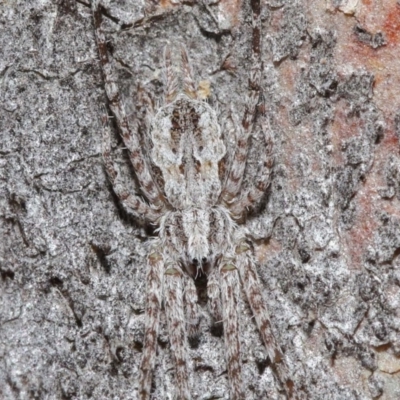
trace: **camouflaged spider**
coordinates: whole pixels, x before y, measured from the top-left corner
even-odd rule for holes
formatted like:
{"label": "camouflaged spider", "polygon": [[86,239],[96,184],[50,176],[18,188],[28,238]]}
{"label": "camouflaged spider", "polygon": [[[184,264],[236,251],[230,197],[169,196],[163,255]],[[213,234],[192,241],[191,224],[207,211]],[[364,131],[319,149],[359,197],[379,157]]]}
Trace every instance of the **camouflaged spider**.
{"label": "camouflaged spider", "polygon": [[260,95],[261,66],[260,45],[260,0],[251,0],[253,16],[252,67],[249,78],[249,92],[242,121],[235,123],[236,148],[227,169],[219,168],[226,160],[227,149],[224,144],[217,115],[208,103],[198,98],[196,87],[186,49],[181,47],[182,90],[173,72],[169,47],[165,51],[165,96],[163,104],[158,110],[152,109],[150,101],[147,105],[148,131],[150,148],[142,149],[137,129],[130,127],[120,98],[107,48],[105,36],[101,28],[102,15],[99,0],[92,0],[96,37],[108,100],[140,185],[142,196],[130,193],[121,182],[118,171],[111,158],[110,132],[106,128],[103,138],[103,160],[114,191],[128,211],[137,217],[144,219],[157,227],[158,237],[154,238],[148,258],[144,341],[139,388],[140,399],[149,399],[151,395],[152,372],[155,366],[159,318],[163,302],[166,314],[171,348],[175,358],[178,399],[191,399],[187,357],[187,338],[196,335],[199,318],[196,290],[194,280],[199,274],[206,275],[209,309],[215,321],[222,321],[227,355],[226,359],[230,386],[231,399],[245,399],[241,375],[239,328],[236,303],[239,287],[243,287],[261,336],[279,379],[284,385],[286,393],[291,397],[292,386],[280,348],[272,334],[268,313],[262,298],[261,289],[248,232],[245,227],[247,210],[258,203],[269,184],[270,171],[272,166],[271,141],[266,131],[261,173],[255,177],[252,187],[243,191],[242,184],[249,144]]}

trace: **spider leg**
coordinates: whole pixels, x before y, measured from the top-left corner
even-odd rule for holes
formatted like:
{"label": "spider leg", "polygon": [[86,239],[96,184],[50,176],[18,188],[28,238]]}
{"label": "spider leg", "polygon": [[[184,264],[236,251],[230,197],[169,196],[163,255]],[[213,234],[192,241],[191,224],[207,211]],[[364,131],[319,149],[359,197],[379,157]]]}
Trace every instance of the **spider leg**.
{"label": "spider leg", "polygon": [[230,400],[240,400],[244,399],[241,371],[240,346],[239,335],[239,327],[237,309],[237,302],[239,282],[239,276],[235,266],[230,261],[225,259],[221,264],[220,273],[220,281],[223,316],[223,321],[225,344],[227,355],[228,374],[231,387]]}
{"label": "spider leg", "polygon": [[242,127],[234,117],[232,121],[235,128],[236,140],[236,147],[230,165],[230,167],[221,192],[220,198],[222,202],[229,206],[234,201],[240,190],[242,183],[244,171],[245,168],[248,150],[248,138],[249,140],[248,132],[245,132]]}
{"label": "spider leg", "polygon": [[236,261],[242,283],[251,309],[255,318],[256,323],[267,350],[268,355],[272,363],[272,367],[275,371],[278,379],[284,386],[289,399],[293,398],[293,393],[294,383],[288,376],[288,368],[283,357],[283,353],[272,332],[271,325],[268,312],[262,297],[261,287],[258,276],[254,259],[250,246],[243,241],[236,249],[237,256]]}
{"label": "spider leg", "polygon": [[187,357],[187,341],[185,331],[185,323],[183,297],[182,278],[182,273],[179,269],[169,266],[164,273],[164,288],[165,308],[168,324],[171,348],[175,358],[176,372],[176,379],[178,390],[178,398],[181,400],[190,400],[189,379]]}
{"label": "spider leg", "polygon": [[249,84],[251,89],[250,93],[248,96],[245,113],[242,122],[242,126],[234,120],[233,121],[236,126],[236,131],[238,132],[235,152],[232,160],[230,169],[221,194],[221,199],[229,206],[236,198],[241,188],[248,153],[249,139],[253,125],[253,119],[256,112],[256,108],[259,97],[259,92],[258,87],[260,74],[257,68],[253,68],[250,74]]}
{"label": "spider leg", "polygon": [[186,315],[187,333],[189,340],[196,341],[198,337],[199,332],[198,331],[200,319],[198,306],[198,302],[197,291],[194,282],[192,278],[186,274],[183,275],[184,283],[184,300]]}
{"label": "spider leg", "polygon": [[239,123],[234,121],[236,126],[237,136],[237,141],[234,156],[232,160],[230,169],[223,187],[220,197],[224,203],[228,205],[232,204],[241,189],[248,151],[249,144],[249,140],[252,130],[260,94],[261,70],[260,38],[261,20],[260,15],[261,11],[260,4],[260,0],[251,0],[253,15],[252,60],[253,65],[250,72],[249,81],[249,91],[246,102],[244,115],[240,125]]}
{"label": "spider leg", "polygon": [[102,152],[104,164],[109,178],[113,187],[113,190],[127,210],[129,212],[139,219],[144,218],[152,222],[156,222],[161,215],[159,210],[153,208],[143,201],[139,196],[129,193],[121,182],[119,175],[118,170],[111,157],[111,150],[109,126],[107,124],[103,130]]}
{"label": "spider leg", "polygon": [[121,100],[110,60],[108,55],[106,39],[101,27],[102,16],[100,0],[92,0],[92,6],[94,21],[95,33],[105,85],[105,89],[109,102],[110,108],[116,119],[119,130],[124,143],[129,151],[129,156],[139,182],[143,193],[150,202],[160,209],[165,206],[163,196],[153,178],[142,151],[137,133],[137,128],[134,129],[135,134],[129,126],[125,111]]}
{"label": "spider leg", "polygon": [[171,50],[169,46],[166,46],[164,50],[164,66],[165,64],[164,73],[164,77],[166,89],[165,90],[165,103],[171,103],[176,98],[178,91],[178,82],[175,73],[174,74],[171,58]]}
{"label": "spider leg", "polygon": [[139,109],[142,116],[146,119],[146,122],[149,126],[149,124],[154,117],[155,113],[155,107],[154,100],[151,94],[148,92],[146,90],[142,85],[139,85],[137,91],[139,107],[137,108]]}
{"label": "spider leg", "polygon": [[148,269],[146,283],[147,295],[145,316],[146,314],[143,352],[141,365],[140,392],[140,400],[150,400],[152,377],[152,373],[155,365],[157,346],[157,337],[159,325],[159,318],[161,306],[162,280],[162,274],[163,260],[161,254],[154,252],[148,256]]}
{"label": "spider leg", "polygon": [[186,47],[185,48],[182,44],[181,47],[181,54],[183,73],[184,77],[183,82],[184,91],[188,97],[195,99],[197,98],[197,94],[196,89],[195,82],[193,78],[193,72],[191,64],[188,55]]}
{"label": "spider leg", "polygon": [[213,268],[210,273],[208,277],[207,284],[208,306],[210,312],[213,318],[215,324],[221,323],[223,319],[222,315],[221,302],[221,297],[219,279],[219,272],[217,268]]}
{"label": "spider leg", "polygon": [[230,206],[230,211],[235,218],[240,218],[247,209],[256,206],[264,194],[270,183],[270,176],[273,163],[272,148],[272,141],[267,128],[263,126],[265,142],[265,148],[262,153],[261,158],[256,176],[252,183],[251,187]]}

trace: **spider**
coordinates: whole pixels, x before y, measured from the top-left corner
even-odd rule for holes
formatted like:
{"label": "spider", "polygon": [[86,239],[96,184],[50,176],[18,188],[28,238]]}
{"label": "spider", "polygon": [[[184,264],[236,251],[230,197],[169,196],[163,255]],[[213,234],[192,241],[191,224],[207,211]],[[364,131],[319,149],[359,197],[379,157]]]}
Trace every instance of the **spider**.
{"label": "spider", "polygon": [[[103,129],[103,161],[114,191],[129,212],[155,226],[159,236],[154,238],[147,259],[145,326],[139,393],[142,400],[149,399],[151,395],[152,373],[155,366],[160,313],[164,304],[168,327],[170,345],[175,358],[177,399],[191,399],[187,355],[188,338],[196,335],[199,322],[199,313],[195,280],[200,275],[207,277],[207,290],[209,309],[215,321],[222,321],[226,351],[226,360],[232,400],[245,399],[241,371],[239,328],[237,310],[238,290],[242,286],[274,369],[288,397],[292,397],[293,383],[289,378],[282,352],[272,333],[268,313],[263,300],[249,233],[245,226],[247,211],[257,205],[269,184],[272,165],[271,140],[265,129],[265,149],[261,163],[263,168],[249,189],[244,190],[242,185],[250,138],[260,96],[261,65],[260,46],[260,0],[251,0],[253,19],[252,50],[252,66],[249,76],[249,91],[242,121],[234,121],[237,140],[234,152],[229,159],[216,111],[198,96],[191,66],[185,46],[180,47],[182,80],[181,84],[173,72],[170,47],[166,47],[164,55],[165,94],[162,106],[154,111],[151,100],[147,102],[147,149],[142,148],[137,127],[129,125],[118,90],[107,48],[106,39],[101,27],[102,13],[99,0],[92,0],[95,31],[107,97],[141,189],[141,194],[132,194],[122,184],[118,170],[112,161],[109,129]],[[231,165],[223,168],[228,158]]]}

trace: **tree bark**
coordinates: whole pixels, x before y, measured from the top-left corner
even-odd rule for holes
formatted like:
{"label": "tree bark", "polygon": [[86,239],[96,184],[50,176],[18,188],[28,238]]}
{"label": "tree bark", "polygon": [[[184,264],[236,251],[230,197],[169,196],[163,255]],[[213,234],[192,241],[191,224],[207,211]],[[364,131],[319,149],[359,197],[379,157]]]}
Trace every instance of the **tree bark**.
{"label": "tree bark", "polygon": [[[400,102],[399,95],[400,7],[395,0],[381,2],[354,0],[262,0],[262,104],[259,121],[264,120],[274,142],[274,163],[272,181],[260,210],[247,221],[255,239],[260,274],[274,332],[284,350],[293,379],[306,399],[400,399]],[[146,240],[148,232],[121,209],[106,177],[101,158],[102,119],[108,110],[96,46],[89,0],[47,0],[26,2],[14,0],[1,3],[0,14],[0,135],[0,398],[8,399],[136,399],[143,337]],[[184,1],[104,1],[104,25],[122,96],[131,120],[143,117],[139,94],[143,89],[162,100],[163,49],[168,42],[179,53],[179,42],[187,46],[203,98],[218,108],[223,126],[230,112],[242,116],[251,55],[251,14],[248,0]],[[210,316],[203,303],[200,343],[190,348],[193,399],[229,399],[223,337],[209,329]],[[245,298],[239,303],[243,368],[246,399],[284,399],[268,362]],[[174,383],[174,369],[163,315],[154,385],[154,399],[170,399]],[[252,139],[245,184],[252,182],[262,147],[261,121]],[[124,169],[127,183],[133,174],[114,128],[113,155]]]}

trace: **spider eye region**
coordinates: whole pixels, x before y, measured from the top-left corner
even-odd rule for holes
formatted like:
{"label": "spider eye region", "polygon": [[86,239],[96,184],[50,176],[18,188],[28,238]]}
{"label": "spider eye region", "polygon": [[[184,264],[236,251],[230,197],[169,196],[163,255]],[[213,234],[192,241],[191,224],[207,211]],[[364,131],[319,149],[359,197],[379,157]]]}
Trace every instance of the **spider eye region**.
{"label": "spider eye region", "polygon": [[199,259],[197,258],[191,258],[193,259],[188,258],[188,260],[185,264],[185,267],[188,273],[195,279],[202,276],[207,275],[209,274],[211,266],[210,260],[212,256],[206,257],[204,256]]}
{"label": "spider eye region", "polygon": [[209,250],[208,246],[203,246],[203,248],[197,250],[202,250],[205,252],[200,251],[196,251],[195,255],[192,254],[193,248],[188,247],[187,252],[185,264],[190,264],[191,268],[192,269],[197,270],[201,270],[203,271],[210,263],[212,256],[213,255],[209,254]]}
{"label": "spider eye region", "polygon": [[203,256],[199,262],[199,259],[197,258],[192,258],[191,263],[195,266],[197,267],[199,264],[199,263],[203,265],[203,264],[207,264],[208,262],[208,258]]}

